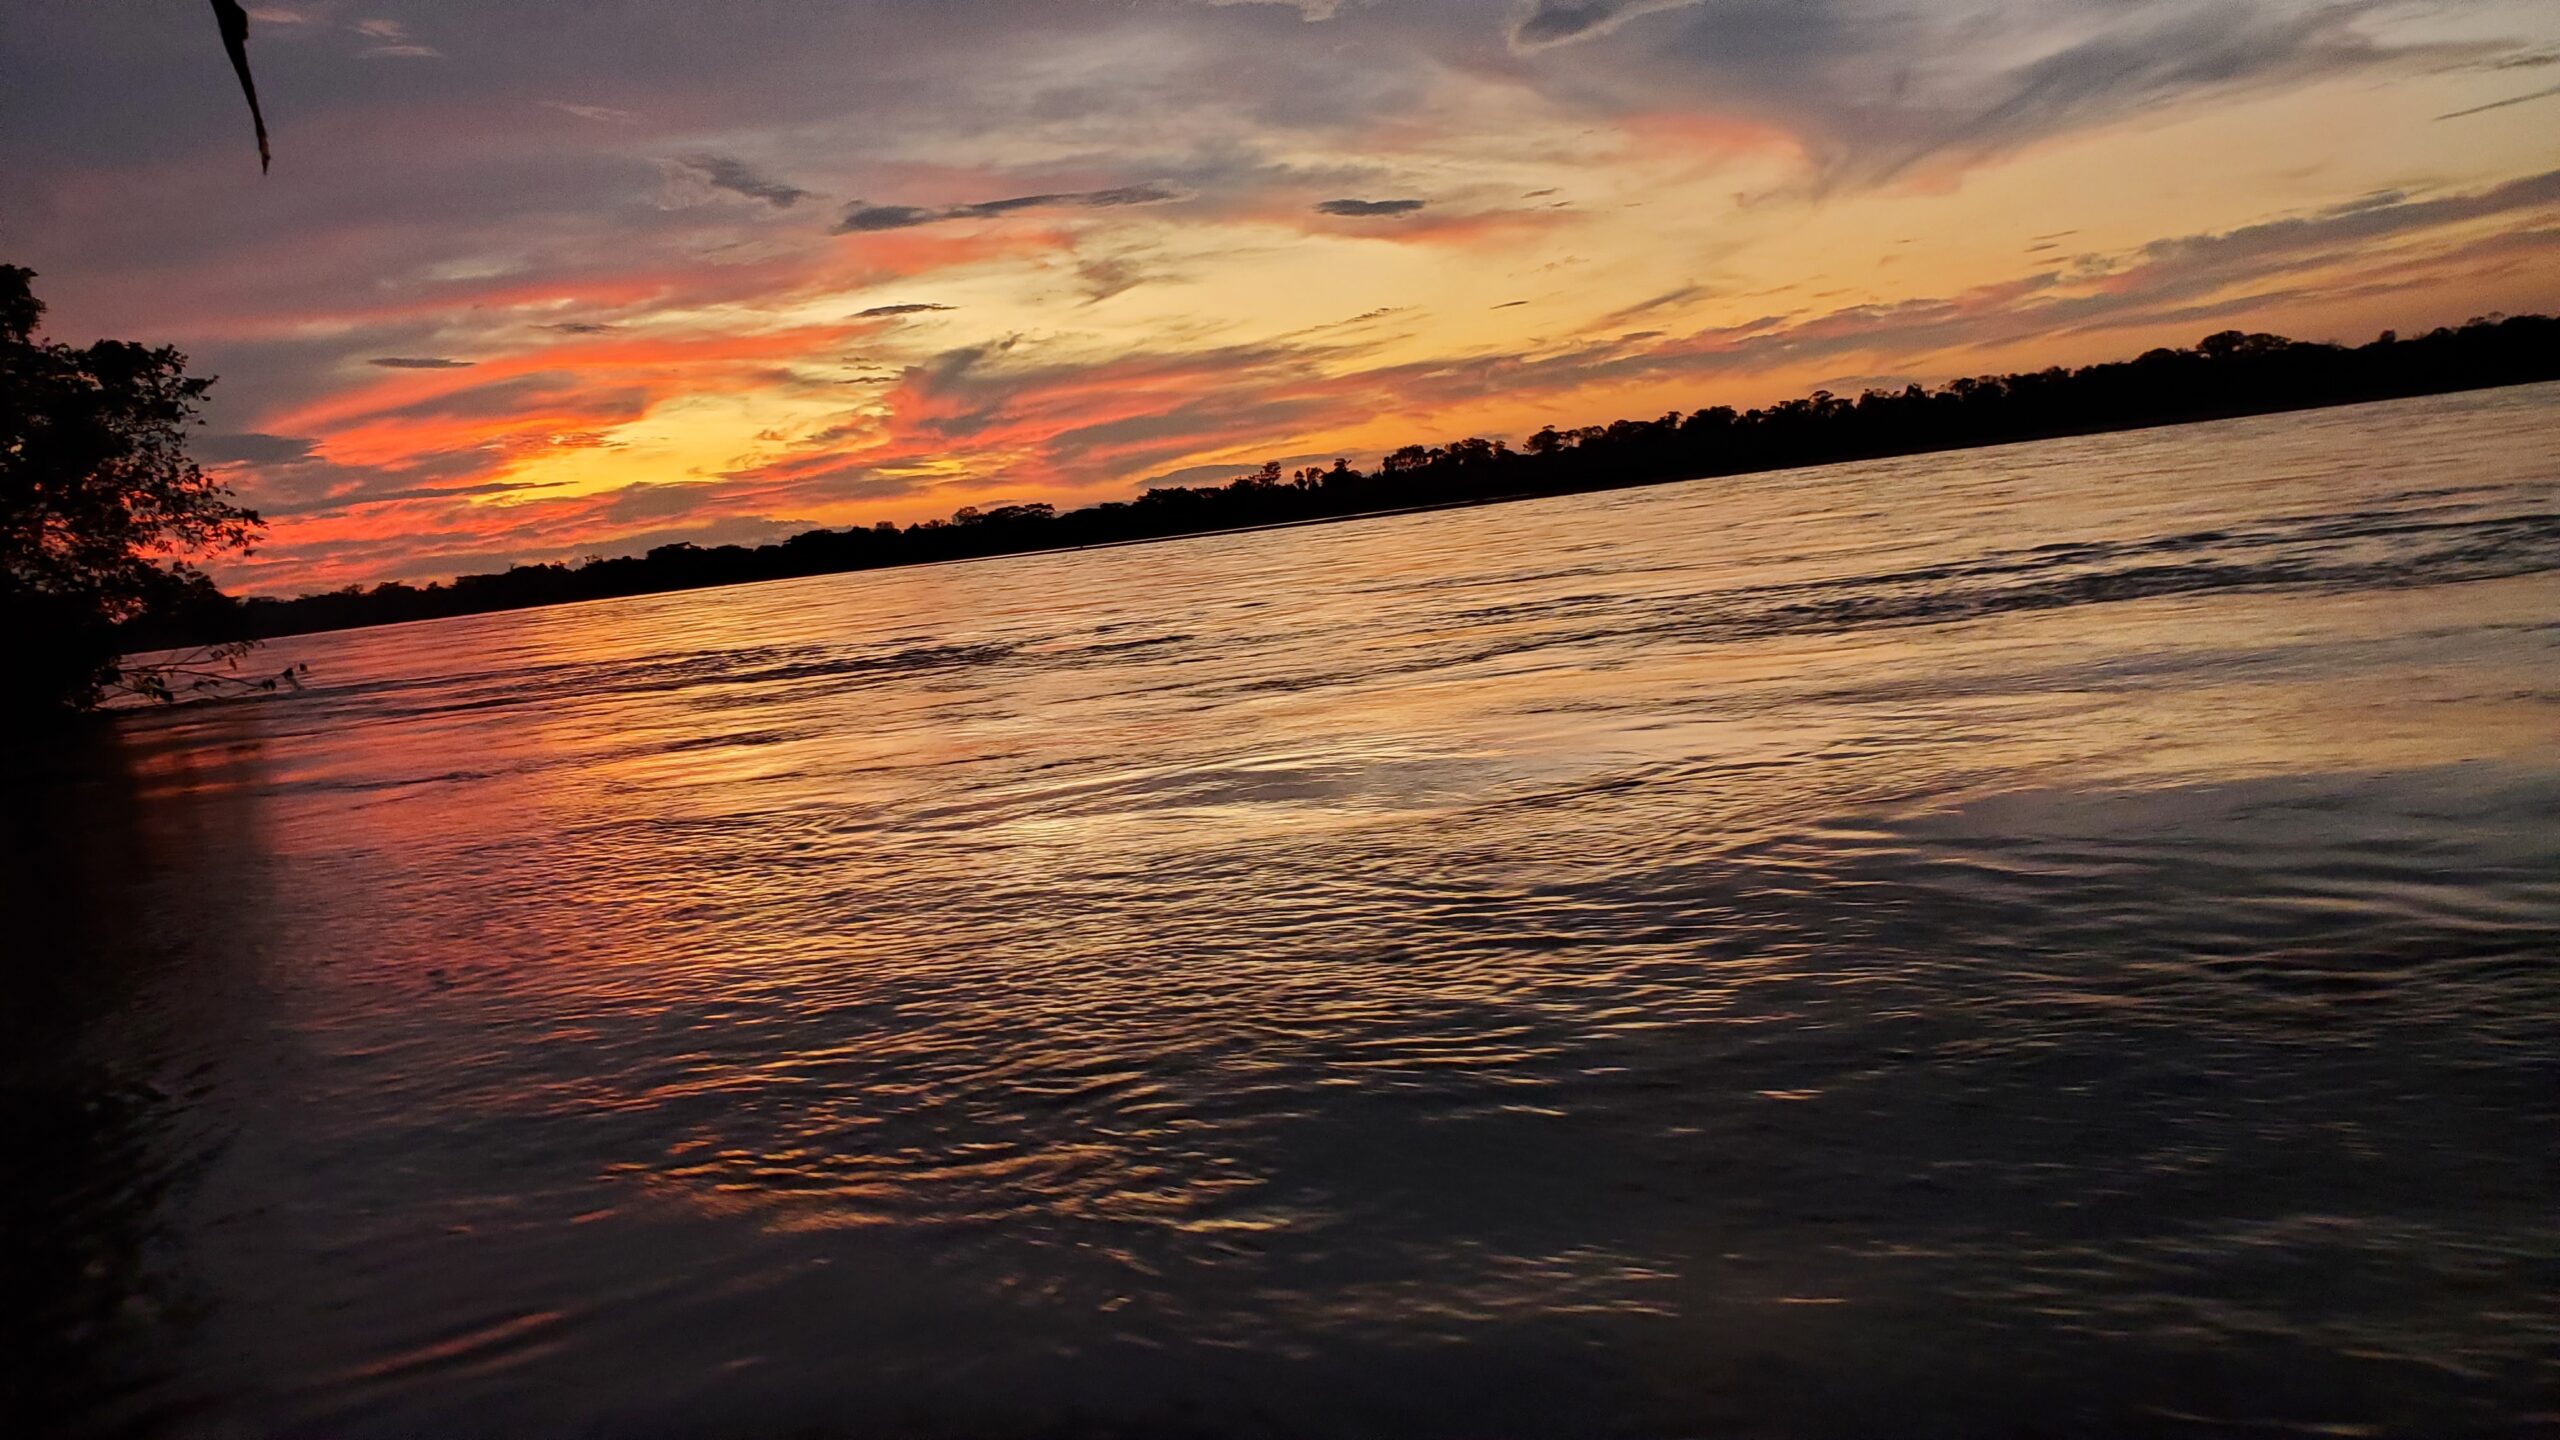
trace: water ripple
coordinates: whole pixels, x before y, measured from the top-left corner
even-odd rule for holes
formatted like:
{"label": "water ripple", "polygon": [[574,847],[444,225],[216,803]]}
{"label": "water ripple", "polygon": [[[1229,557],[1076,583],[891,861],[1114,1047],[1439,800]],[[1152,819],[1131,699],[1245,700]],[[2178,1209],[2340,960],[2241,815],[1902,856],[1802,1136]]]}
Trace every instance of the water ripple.
{"label": "water ripple", "polygon": [[11,820],[10,916],[25,943],[6,1049],[14,1315],[2,1340],[10,1402],[75,1435],[771,1435],[2511,1433],[2560,1387],[2560,1048],[2560,769],[2560,433],[2547,387],[1259,534],[639,599],[286,642],[308,693],[134,717],[94,753],[66,756]]}

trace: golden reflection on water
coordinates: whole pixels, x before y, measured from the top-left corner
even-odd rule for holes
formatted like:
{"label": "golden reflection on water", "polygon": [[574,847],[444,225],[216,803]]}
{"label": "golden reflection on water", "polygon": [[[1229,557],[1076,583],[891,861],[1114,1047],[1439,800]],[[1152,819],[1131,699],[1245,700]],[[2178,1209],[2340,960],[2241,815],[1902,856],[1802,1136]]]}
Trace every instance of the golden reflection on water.
{"label": "golden reflection on water", "polygon": [[[2528,1058],[2560,907],[2548,813],[2558,564],[2550,395],[2522,391],[1269,533],[655,597],[285,642],[307,694],[130,721],[127,805],[190,837],[105,901],[254,953],[219,1020],[169,1042],[226,1146],[172,1226],[206,1245],[195,1283],[228,1299],[172,1385],[259,1422],[368,1433],[527,1431],[540,1387],[632,1414],[836,1413],[857,1394],[956,1433],[1076,1406],[1134,1427],[1171,1395],[1222,1423],[1262,1406],[1317,1431],[1380,1413],[1376,1385],[1449,1382],[1498,1399],[1407,1417],[1448,1434],[1503,1416],[1626,1434],[1796,1416],[1856,1434],[1856,1396],[2007,1393],[1985,1367],[2021,1334],[2061,1385],[2156,1373],[2146,1403],[2202,1404],[2179,1368],[2273,1352],[2361,1404],[2478,1418],[2529,1381],[2555,1302],[2529,1282],[2499,1292],[2523,1324],[2393,1328],[2480,1256],[2523,1255],[2554,1238],[2507,1154],[2553,1116]],[[2370,1286],[2346,1311],[2251,1267],[2263,1243]],[[187,879],[222,855],[256,857],[259,912]],[[2253,1229],[2311,1206],[2359,1217],[2347,1232]],[[2274,1383],[2256,1419],[2336,1418]],[[2412,1368],[2368,1385],[2355,1357],[2387,1352]],[[2410,1176],[2461,1176],[2461,1206]],[[2418,1085],[2429,1116],[2380,1105]]]}

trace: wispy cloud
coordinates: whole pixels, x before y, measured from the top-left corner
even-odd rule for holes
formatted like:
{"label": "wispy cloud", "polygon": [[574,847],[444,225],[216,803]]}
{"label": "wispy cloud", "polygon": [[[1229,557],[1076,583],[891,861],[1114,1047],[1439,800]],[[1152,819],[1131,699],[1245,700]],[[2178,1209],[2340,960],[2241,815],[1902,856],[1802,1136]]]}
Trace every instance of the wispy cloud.
{"label": "wispy cloud", "polygon": [[1320,202],[1314,207],[1317,212],[1338,217],[1389,217],[1410,214],[1425,208],[1427,202],[1421,199],[1409,198],[1375,199],[1338,198]]}
{"label": "wispy cloud", "polygon": [[635,112],[612,107],[555,100],[541,101],[544,106],[579,118],[602,123],[629,124],[640,118]]}
{"label": "wispy cloud", "polygon": [[198,458],[210,464],[246,463],[270,466],[290,464],[312,458],[316,442],[309,438],[284,436],[253,432],[204,434],[193,443],[192,449]]}
{"label": "wispy cloud", "polygon": [[443,58],[442,52],[434,47],[417,42],[401,22],[378,18],[358,21],[352,28],[359,34],[374,42],[358,52],[358,57],[366,59],[393,58]]}
{"label": "wispy cloud", "polygon": [[1645,14],[1696,4],[1701,0],[1535,0],[1513,23],[1509,35],[1514,46],[1523,50],[1535,50],[1608,33],[1628,21]]}
{"label": "wispy cloud", "polygon": [[2149,264],[2195,267],[2261,264],[2282,256],[2359,246],[2390,237],[2486,218],[2547,211],[2560,222],[2560,170],[2551,170],[2481,190],[2417,198],[2387,191],[2313,214],[2267,221],[2226,231],[2203,233],[2152,242],[2140,251],[2141,259]]}
{"label": "wispy cloud", "polygon": [[0,133],[12,255],[37,269],[59,331],[173,341],[221,376],[202,453],[282,522],[256,561],[261,589],[410,575],[786,525],[915,518],[991,497],[1119,498],[1150,475],[1441,435],[1770,398],[1819,379],[2090,359],[2234,325],[2320,336],[2560,305],[2560,201],[2543,180],[2560,10],[2528,0],[1723,0],[1401,0],[1378,2],[721,6],[717,23],[584,24],[519,0],[264,0],[258,13],[304,125],[278,155],[280,188],[247,185],[187,86],[101,85],[164,42],[149,5],[18,5],[0,55],[0,94],[59,123]]}
{"label": "wispy cloud", "polygon": [[696,154],[679,158],[675,163],[698,177],[711,187],[765,203],[779,209],[786,209],[812,196],[813,192],[766,176],[745,162],[733,157],[710,154]]}
{"label": "wispy cloud", "polygon": [[1149,183],[1087,191],[1038,193],[950,206],[875,205],[858,200],[846,207],[834,231],[840,234],[898,230],[949,221],[994,219],[1022,211],[1054,209],[1109,209],[1169,203],[1189,198],[1189,192],[1167,184]]}
{"label": "wispy cloud", "polygon": [[1648,314],[1677,307],[1712,294],[1707,286],[1692,282],[1620,308],[1605,315],[1596,323],[1599,328],[1614,328]]}
{"label": "wispy cloud", "polygon": [[2560,84],[2545,89],[2434,116],[2437,121],[2451,120],[2482,114],[2533,101],[2560,96]]}
{"label": "wispy cloud", "polygon": [[1563,87],[1630,109],[1712,114],[1770,125],[1801,148],[1812,172],[1803,190],[1818,196],[1872,189],[1929,167],[1954,171],[2190,100],[2302,87],[2354,75],[2412,74],[2451,62],[2473,62],[2502,47],[2378,23],[2379,0],[1934,0],[1928,5],[1876,0],[1535,0],[1513,23],[1513,44],[1551,92]]}
{"label": "wispy cloud", "polygon": [[1098,304],[1151,281],[1168,278],[1174,273],[1151,255],[1138,249],[1101,255],[1080,254],[1076,263],[1077,276],[1083,285],[1086,305]]}

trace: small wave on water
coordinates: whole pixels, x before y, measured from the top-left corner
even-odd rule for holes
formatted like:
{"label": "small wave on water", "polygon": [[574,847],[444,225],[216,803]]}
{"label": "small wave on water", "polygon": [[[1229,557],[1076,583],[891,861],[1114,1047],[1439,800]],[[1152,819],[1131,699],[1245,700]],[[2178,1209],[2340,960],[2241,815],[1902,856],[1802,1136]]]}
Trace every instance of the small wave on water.
{"label": "small wave on water", "polygon": [[506,1436],[2514,1434],[2560,1394],[2559,969],[2560,411],[2545,387],[1275,532],[654,597],[280,643],[311,670],[306,694],[134,717],[36,790],[12,830],[10,915],[27,917],[9,1040],[10,1254],[25,1258],[0,1369],[42,1433]]}

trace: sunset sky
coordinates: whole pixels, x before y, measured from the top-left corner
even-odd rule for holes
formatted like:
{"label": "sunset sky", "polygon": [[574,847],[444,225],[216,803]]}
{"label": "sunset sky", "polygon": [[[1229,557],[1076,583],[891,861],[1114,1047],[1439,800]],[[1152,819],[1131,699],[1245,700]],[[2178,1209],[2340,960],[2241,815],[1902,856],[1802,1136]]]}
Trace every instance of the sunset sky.
{"label": "sunset sky", "polygon": [[274,134],[274,173],[260,177],[248,119],[202,0],[13,0],[0,24],[0,260],[35,267],[55,338],[170,341],[221,378],[199,449],[272,524],[257,558],[218,570],[227,585],[285,592],[947,513],[966,503],[1123,498],[1146,486],[1449,438],[2129,354],[2233,326],[2356,341],[2496,311],[2560,310],[2560,4],[2537,0],[1318,0],[948,0],[890,3],[461,0],[253,5],[251,55]]}

